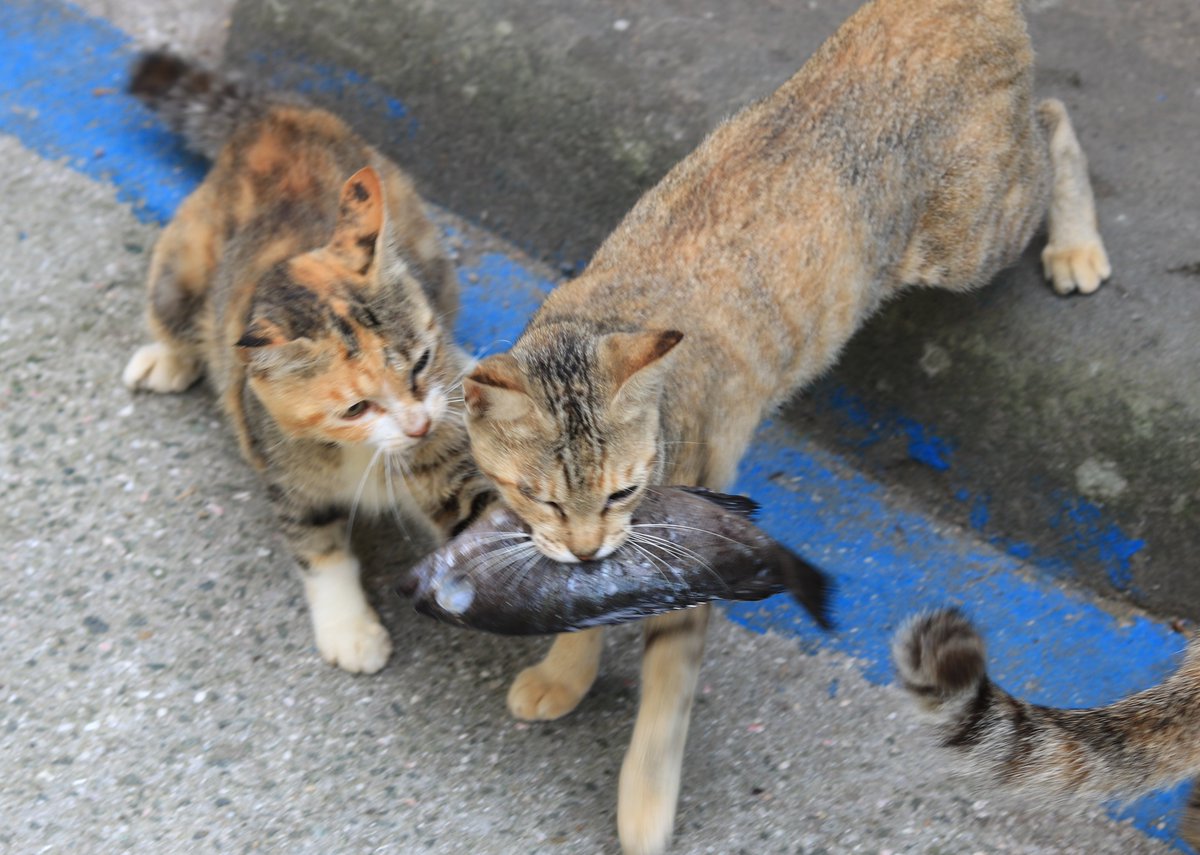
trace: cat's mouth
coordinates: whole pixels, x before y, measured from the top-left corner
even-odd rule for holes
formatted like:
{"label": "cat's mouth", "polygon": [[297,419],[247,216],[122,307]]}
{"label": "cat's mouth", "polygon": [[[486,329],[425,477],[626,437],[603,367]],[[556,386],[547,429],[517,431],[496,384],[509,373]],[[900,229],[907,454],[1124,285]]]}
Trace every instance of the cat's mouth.
{"label": "cat's mouth", "polygon": [[593,553],[586,556],[579,556],[563,545],[549,542],[534,532],[532,538],[535,545],[543,555],[557,562],[567,564],[576,564],[588,561],[598,561],[608,557],[618,549],[624,542],[625,538],[621,538],[612,543],[606,543]]}
{"label": "cat's mouth", "polygon": [[534,544],[543,555],[557,562],[567,564],[573,564],[580,563],[580,559],[565,547],[558,544],[548,542],[534,531],[532,539]]}

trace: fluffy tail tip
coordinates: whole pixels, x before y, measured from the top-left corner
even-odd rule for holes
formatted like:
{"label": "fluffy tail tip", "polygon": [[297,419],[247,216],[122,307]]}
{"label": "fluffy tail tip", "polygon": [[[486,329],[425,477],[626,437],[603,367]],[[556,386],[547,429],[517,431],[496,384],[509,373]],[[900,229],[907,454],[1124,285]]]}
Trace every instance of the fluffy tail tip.
{"label": "fluffy tail tip", "polygon": [[131,71],[128,89],[129,93],[144,100],[151,101],[165,96],[190,70],[189,64],[180,57],[165,50],[158,50],[141,54],[137,59]]}
{"label": "fluffy tail tip", "polygon": [[986,676],[985,647],[982,638],[967,618],[955,607],[915,615],[896,633],[892,645],[893,657],[903,688],[929,710],[935,710],[947,701],[974,690]]}

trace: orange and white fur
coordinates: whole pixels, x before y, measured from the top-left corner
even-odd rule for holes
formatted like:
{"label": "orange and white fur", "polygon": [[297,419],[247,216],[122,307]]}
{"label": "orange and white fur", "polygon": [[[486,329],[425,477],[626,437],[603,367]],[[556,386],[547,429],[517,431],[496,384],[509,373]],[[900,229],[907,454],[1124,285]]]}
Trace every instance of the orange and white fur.
{"label": "orange and white fur", "polygon": [[[543,553],[564,563],[604,556],[631,537],[630,518],[645,484],[680,483],[726,489],[759,421],[832,365],[849,337],[881,304],[914,285],[964,290],[981,286],[1018,257],[1048,213],[1049,241],[1042,255],[1046,275],[1058,293],[1093,292],[1109,274],[1083,155],[1061,102],[1032,100],[1033,54],[1018,0],[874,0],[849,19],[797,74],[771,95],[734,115],[642,198],[597,253],[584,275],[554,290],[509,353],[485,358],[465,380],[468,428],[475,459],[508,504],[530,524]],[[646,621],[640,709],[620,778],[617,826],[626,853],[660,853],[671,840],[690,712],[704,645],[708,609],[698,608]],[[559,637],[544,660],[520,673],[507,696],[511,712],[522,719],[554,719],[574,709],[597,675],[602,643],[599,629]]]}
{"label": "orange and white fur", "polygon": [[206,374],[247,458],[263,475],[303,581],[318,650],[325,660],[350,672],[375,672],[384,665],[392,649],[390,637],[366,599],[347,530],[354,513],[411,512],[439,537],[460,528],[494,496],[472,462],[462,414],[452,396],[468,363],[445,333],[457,307],[457,279],[409,178],[333,115],[299,103],[278,103],[250,87],[158,52],[140,59],[130,87],[215,164],[202,184],[185,200],[157,243],[150,268],[148,320],[155,341],[136,351],[122,376],[129,388],[178,393]]}

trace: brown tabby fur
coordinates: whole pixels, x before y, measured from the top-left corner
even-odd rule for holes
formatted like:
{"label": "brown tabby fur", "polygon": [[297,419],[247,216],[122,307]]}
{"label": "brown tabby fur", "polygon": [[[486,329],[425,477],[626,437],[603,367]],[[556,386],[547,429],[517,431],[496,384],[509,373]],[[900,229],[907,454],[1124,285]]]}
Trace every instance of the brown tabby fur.
{"label": "brown tabby fur", "polygon": [[[1180,670],[1162,683],[1103,707],[1090,709],[1058,709],[1035,705],[1011,696],[987,677],[983,639],[965,617],[953,609],[916,616],[894,638],[893,653],[903,686],[933,719],[942,744],[964,757],[969,767],[997,784],[1051,798],[1068,796],[1131,797],[1200,775],[1200,639],[1192,641]],[[1180,827],[1181,836],[1194,847],[1200,846],[1200,797],[1195,786]]]}
{"label": "brown tabby fur", "polygon": [[156,341],[133,356],[123,377],[130,388],[180,392],[206,373],[248,459],[265,476],[290,546],[300,565],[319,651],[325,659],[349,671],[373,672],[382,667],[392,649],[389,636],[366,601],[348,541],[348,517],[355,511],[415,510],[442,537],[461,525],[493,495],[472,462],[461,414],[447,397],[468,365],[443,330],[457,308],[457,280],[409,178],[331,114],[299,104],[274,104],[246,88],[167,55],[154,53],[140,60],[130,90],[162,111],[200,150],[219,150],[210,174],[182,205],[156,245],[149,276],[149,325]]}
{"label": "brown tabby fur", "polygon": [[[789,82],[726,122],[638,203],[599,251],[584,275],[554,290],[510,352],[483,360],[465,384],[472,449],[508,504],[532,525],[535,543],[548,555],[566,562],[606,554],[629,537],[649,550],[662,547],[627,526],[641,486],[658,482],[727,488],[753,432],[763,417],[833,364],[848,337],[885,301],[918,284],[964,290],[980,286],[1017,258],[1049,210],[1049,243],[1042,258],[1058,292],[1093,291],[1110,272],[1097,229],[1085,163],[1061,102],[1032,103],[1032,51],[1017,0],[875,0],[856,13]],[[661,853],[671,837],[684,745],[708,616],[704,608],[650,620],[646,628],[641,707],[620,780],[618,823],[622,845],[630,853]],[[523,671],[509,691],[510,710],[521,718],[553,719],[574,709],[595,678],[601,646],[599,629],[561,637],[543,662]]]}

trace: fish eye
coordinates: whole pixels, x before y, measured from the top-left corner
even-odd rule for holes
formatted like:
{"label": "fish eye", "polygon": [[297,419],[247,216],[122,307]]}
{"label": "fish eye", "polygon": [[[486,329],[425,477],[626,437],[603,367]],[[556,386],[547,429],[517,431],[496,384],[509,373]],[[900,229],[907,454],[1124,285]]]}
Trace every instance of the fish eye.
{"label": "fish eye", "polygon": [[430,360],[431,350],[427,347],[413,366],[412,371],[412,375],[414,379],[426,368]]}
{"label": "fish eye", "polygon": [[357,419],[367,413],[371,406],[370,402],[365,400],[360,400],[352,405],[340,414],[340,418],[347,421],[352,421]]}
{"label": "fish eye", "polygon": [[619,503],[633,496],[639,489],[638,485],[633,485],[617,491],[609,495],[606,502],[606,508]]}

